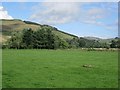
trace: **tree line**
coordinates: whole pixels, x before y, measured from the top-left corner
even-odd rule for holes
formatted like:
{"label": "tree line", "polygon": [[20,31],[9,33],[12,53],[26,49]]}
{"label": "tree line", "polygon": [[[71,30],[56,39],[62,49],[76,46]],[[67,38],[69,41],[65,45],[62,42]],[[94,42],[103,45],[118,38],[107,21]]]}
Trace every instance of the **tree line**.
{"label": "tree line", "polygon": [[6,43],[2,45],[2,48],[17,49],[58,49],[75,48],[109,48],[107,49],[112,48],[120,48],[120,41],[117,37],[117,40],[112,40],[111,43],[102,43],[97,40],[90,40],[80,37],[81,38],[77,37],[73,37],[73,39],[62,39],[60,38],[52,32],[53,30],[52,28],[46,27],[42,27],[37,30],[36,31],[31,29],[32,28],[25,29],[21,31],[15,31],[11,33],[11,37]]}

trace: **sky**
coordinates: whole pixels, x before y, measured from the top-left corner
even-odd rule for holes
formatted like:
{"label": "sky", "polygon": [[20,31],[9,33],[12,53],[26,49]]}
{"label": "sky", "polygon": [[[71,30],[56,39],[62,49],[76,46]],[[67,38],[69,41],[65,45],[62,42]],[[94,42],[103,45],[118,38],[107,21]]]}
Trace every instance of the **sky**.
{"label": "sky", "polygon": [[2,5],[0,5],[0,19],[18,19],[36,22],[42,24],[47,24],[55,27],[62,31],[70,33],[76,35],[80,37],[89,36],[103,38],[113,38],[118,36],[118,3],[116,2],[50,2],[46,1],[44,2],[2,2]]}

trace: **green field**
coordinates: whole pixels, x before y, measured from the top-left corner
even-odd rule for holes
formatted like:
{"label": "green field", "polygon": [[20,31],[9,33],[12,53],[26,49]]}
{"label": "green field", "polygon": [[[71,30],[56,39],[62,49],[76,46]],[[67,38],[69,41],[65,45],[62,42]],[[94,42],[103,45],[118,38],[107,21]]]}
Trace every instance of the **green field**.
{"label": "green field", "polygon": [[[71,50],[3,50],[3,54],[2,52],[3,58],[3,71],[2,75],[3,79],[3,88],[117,88],[118,86],[118,56],[117,51],[91,51]],[[92,68],[87,68],[82,66],[86,64],[89,64],[93,66]]]}

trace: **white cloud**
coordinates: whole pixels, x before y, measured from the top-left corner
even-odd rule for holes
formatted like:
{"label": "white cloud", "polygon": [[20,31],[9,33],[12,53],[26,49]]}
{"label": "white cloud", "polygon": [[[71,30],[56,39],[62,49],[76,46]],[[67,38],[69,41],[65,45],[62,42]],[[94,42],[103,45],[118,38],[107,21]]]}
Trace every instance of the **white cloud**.
{"label": "white cloud", "polygon": [[90,24],[102,27],[108,30],[118,30],[118,21],[114,21],[114,22],[108,24],[100,21],[92,20],[85,20],[87,21],[83,21],[83,23]]}
{"label": "white cloud", "polygon": [[102,18],[106,15],[106,14],[104,9],[98,8],[93,8],[89,10],[88,11],[88,15],[90,15],[89,18],[91,16],[95,18],[99,18],[97,19]]}
{"label": "white cloud", "polygon": [[87,4],[89,3],[82,3],[68,2],[70,3],[64,2],[58,2],[60,3],[56,2],[57,3],[53,2],[46,2],[42,3],[42,7],[40,3],[39,5],[34,7],[34,11],[30,18],[30,19],[35,20],[40,23],[47,24],[62,24],[75,21],[83,22],[84,20],[84,22],[88,21],[92,21],[98,19],[104,18],[106,15],[106,11],[104,9],[98,8],[91,8],[87,10],[84,10],[82,7],[82,5]]}
{"label": "white cloud", "polygon": [[0,1],[5,2],[119,2],[119,0],[0,0]]}
{"label": "white cloud", "polygon": [[83,22],[83,23],[96,25],[101,26],[105,25],[101,22],[93,20],[86,20],[84,21]]}
{"label": "white cloud", "polygon": [[[30,19],[38,22],[42,24],[47,24],[52,25],[68,23],[76,21],[82,23],[90,24],[92,25],[96,25],[102,27],[104,27],[106,29],[116,29],[117,25],[118,24],[114,25],[113,24],[115,24],[113,20],[113,22],[105,22],[101,21],[104,19],[109,19],[110,12],[107,8],[109,6],[108,4],[106,3],[103,5],[108,5],[106,8],[102,8],[98,6],[96,7],[89,4],[91,3],[82,3],[68,2],[70,3],[64,2],[45,2],[43,3],[38,5],[34,7],[33,8],[33,13],[30,18]],[[83,5],[88,5],[92,6],[86,9],[82,6],[86,7]],[[112,23],[110,24],[108,23]]]}
{"label": "white cloud", "polygon": [[105,10],[100,8],[91,8],[87,10],[83,10],[80,14],[79,21],[85,23],[89,24],[93,24],[97,25],[100,24],[100,20],[98,23],[97,20],[98,20],[106,18],[107,15]]}
{"label": "white cloud", "polygon": [[1,6],[0,7],[0,19],[13,19],[12,16],[10,16],[6,10]]}
{"label": "white cloud", "polygon": [[78,16],[79,18],[80,9],[80,5],[77,3],[63,3],[65,2],[58,3],[52,2],[54,3],[46,3],[48,2],[44,3],[43,4],[44,9],[41,10],[39,5],[33,9],[37,12],[34,12],[32,16],[30,17],[32,20],[36,20],[41,23],[46,24],[60,24],[70,22],[76,20],[77,20]]}

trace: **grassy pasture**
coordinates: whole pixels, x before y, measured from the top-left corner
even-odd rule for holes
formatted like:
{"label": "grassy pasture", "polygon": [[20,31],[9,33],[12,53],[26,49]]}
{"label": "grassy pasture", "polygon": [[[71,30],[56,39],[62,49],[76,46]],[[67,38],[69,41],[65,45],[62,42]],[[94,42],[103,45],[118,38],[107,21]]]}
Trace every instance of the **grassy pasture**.
{"label": "grassy pasture", "polygon": [[[90,51],[70,50],[3,50],[2,56],[3,60],[2,62],[3,68],[2,76],[3,80],[3,88],[114,88],[118,87],[118,56],[117,51],[111,52],[113,51]],[[83,67],[84,64],[90,64],[94,67],[90,68]]]}

